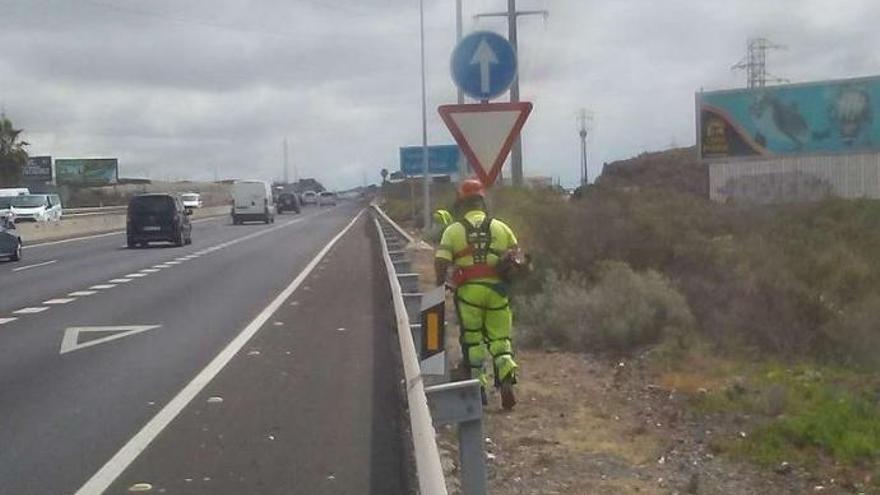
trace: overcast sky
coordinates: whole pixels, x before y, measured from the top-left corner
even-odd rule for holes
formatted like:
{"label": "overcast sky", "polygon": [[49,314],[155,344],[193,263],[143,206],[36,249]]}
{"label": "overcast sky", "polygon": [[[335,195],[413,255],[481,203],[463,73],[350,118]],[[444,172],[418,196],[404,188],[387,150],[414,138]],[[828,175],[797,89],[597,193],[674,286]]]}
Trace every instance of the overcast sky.
{"label": "overcast sky", "polygon": [[[1,0],[0,103],[17,126],[25,129],[32,155],[63,157],[119,157],[121,176],[205,180],[215,176],[274,179],[282,175],[282,138],[288,137],[291,161],[301,176],[317,178],[333,189],[377,181],[380,168],[398,169],[398,147],[421,143],[418,0]],[[746,76],[729,70],[744,55],[747,37],[764,36],[789,48],[769,54],[768,71],[795,82],[880,74],[880,2],[873,0],[519,0],[520,9],[549,9],[549,18],[520,18],[520,73],[522,98],[536,105],[524,132],[525,174],[559,177],[568,186],[579,178],[578,108],[589,108],[595,117],[589,144],[590,175],[595,178],[604,162],[694,141],[694,91],[742,86]],[[456,100],[447,65],[455,40],[454,0],[425,0],[430,144],[453,142],[436,113],[436,106]],[[465,0],[466,30],[487,29],[507,34],[504,20],[472,21],[473,14],[507,8],[505,0]]]}

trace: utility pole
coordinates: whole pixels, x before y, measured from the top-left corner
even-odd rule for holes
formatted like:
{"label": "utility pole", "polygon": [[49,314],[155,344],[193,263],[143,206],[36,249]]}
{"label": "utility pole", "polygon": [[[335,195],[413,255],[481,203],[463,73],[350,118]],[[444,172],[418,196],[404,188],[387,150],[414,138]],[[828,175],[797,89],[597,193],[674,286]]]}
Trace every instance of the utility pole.
{"label": "utility pole", "polygon": [[[455,0],[456,16],[456,45],[460,42],[463,36],[463,21],[462,0]],[[466,159],[460,160],[459,169],[459,177],[461,181],[467,178],[469,174],[469,166]],[[457,104],[464,104],[464,94],[461,88],[457,88]]]}
{"label": "utility pole", "polygon": [[288,153],[287,138],[284,138],[283,143],[283,164],[284,168],[283,173],[283,180],[284,184],[289,184],[288,161]]}
{"label": "utility pole", "polygon": [[731,70],[745,70],[747,77],[747,86],[749,89],[765,87],[767,82],[772,82],[781,83],[790,82],[786,79],[769,75],[766,69],[766,56],[768,50],[786,49],[784,45],[775,44],[765,38],[750,38],[747,42],[747,55],[739,62],[731,67]]}
{"label": "utility pole", "polygon": [[581,186],[587,185],[589,181],[588,175],[587,156],[587,148],[586,141],[589,129],[588,126],[588,120],[592,121],[592,117],[588,115],[587,109],[581,109],[578,118],[580,125],[579,134],[581,142],[581,178],[580,182]]}
{"label": "utility pole", "polygon": [[422,160],[423,182],[423,228],[428,229],[430,226],[431,215],[430,208],[430,183],[428,153],[427,136],[427,119],[426,86],[425,57],[425,39],[424,16],[424,0],[419,0],[420,16],[421,79],[422,131]]}
{"label": "utility pole", "polygon": [[[518,46],[517,21],[520,16],[541,15],[546,19],[549,15],[549,11],[545,10],[516,11],[516,0],[508,0],[508,8],[506,12],[499,12],[479,14],[475,16],[475,19],[486,17],[506,17],[508,22],[508,38],[515,51],[518,55]],[[523,186],[522,144],[521,136],[517,135],[511,154],[511,162],[513,186]],[[510,102],[520,102],[519,87],[519,75],[514,80],[510,90]]]}

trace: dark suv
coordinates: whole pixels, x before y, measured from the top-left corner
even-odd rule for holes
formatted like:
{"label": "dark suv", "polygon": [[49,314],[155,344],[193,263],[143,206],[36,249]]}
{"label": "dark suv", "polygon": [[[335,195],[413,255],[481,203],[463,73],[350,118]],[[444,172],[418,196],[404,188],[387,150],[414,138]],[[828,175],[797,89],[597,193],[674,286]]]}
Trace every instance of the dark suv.
{"label": "dark suv", "polygon": [[185,208],[180,198],[170,194],[158,193],[156,194],[144,194],[133,197],[129,202],[127,217],[127,244],[129,248],[146,245],[152,241],[167,241],[179,246],[192,243],[190,216],[192,211]]}

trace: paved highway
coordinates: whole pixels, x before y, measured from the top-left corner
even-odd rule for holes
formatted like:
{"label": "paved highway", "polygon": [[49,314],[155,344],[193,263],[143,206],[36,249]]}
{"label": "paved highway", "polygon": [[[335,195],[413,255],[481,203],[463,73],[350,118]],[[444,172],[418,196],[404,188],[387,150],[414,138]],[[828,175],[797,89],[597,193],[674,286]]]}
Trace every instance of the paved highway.
{"label": "paved highway", "polygon": [[191,246],[126,250],[121,233],[27,247],[23,262],[0,264],[0,494],[122,493],[149,488],[151,493],[400,493],[405,491],[398,426],[399,404],[387,290],[366,217],[351,203],[332,208],[307,208],[302,215],[280,215],[274,224],[233,226],[226,217],[196,222]]}

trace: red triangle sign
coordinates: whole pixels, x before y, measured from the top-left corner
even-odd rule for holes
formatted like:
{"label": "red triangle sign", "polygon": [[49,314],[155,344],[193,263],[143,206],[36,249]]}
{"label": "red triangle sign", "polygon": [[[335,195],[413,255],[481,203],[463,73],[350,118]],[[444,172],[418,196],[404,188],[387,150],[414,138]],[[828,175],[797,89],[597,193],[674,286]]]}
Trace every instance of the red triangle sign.
{"label": "red triangle sign", "polygon": [[454,105],[443,105],[438,108],[441,117],[465,155],[471,167],[486,187],[490,187],[494,183],[516,139],[524,125],[532,109],[531,102],[518,102],[516,103],[489,103]]}

